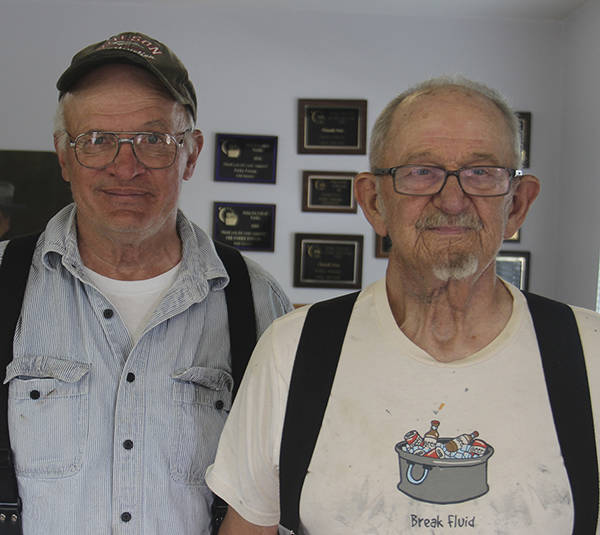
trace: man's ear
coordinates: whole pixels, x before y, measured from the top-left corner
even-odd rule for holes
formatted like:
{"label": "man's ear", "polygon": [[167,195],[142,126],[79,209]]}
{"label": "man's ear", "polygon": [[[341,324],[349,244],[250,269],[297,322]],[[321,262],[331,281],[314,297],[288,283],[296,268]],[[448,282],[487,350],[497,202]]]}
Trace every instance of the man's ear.
{"label": "man's ear", "polygon": [[195,168],[196,163],[203,146],[204,139],[201,130],[195,129],[189,134],[192,136],[191,149],[189,153],[187,158],[185,170],[183,176],[183,180],[189,180],[191,177]]}
{"label": "man's ear", "polygon": [[530,175],[525,175],[520,178],[508,207],[507,220],[505,229],[504,238],[509,238],[514,235],[517,230],[521,227],[525,220],[529,209],[538,195],[541,187],[540,182],[537,177]]}
{"label": "man's ear", "polygon": [[388,232],[385,223],[384,215],[382,212],[383,206],[382,199],[379,198],[379,194],[377,190],[377,177],[371,173],[368,172],[358,173],[354,180],[354,191],[355,197],[365,216],[378,235],[386,236]]}
{"label": "man's ear", "polygon": [[55,133],[53,136],[53,140],[56,154],[57,154],[59,164],[61,168],[61,173],[63,178],[66,182],[70,182],[69,174],[68,170],[69,168],[66,161],[67,156],[66,153],[66,143],[64,139],[64,133]]}

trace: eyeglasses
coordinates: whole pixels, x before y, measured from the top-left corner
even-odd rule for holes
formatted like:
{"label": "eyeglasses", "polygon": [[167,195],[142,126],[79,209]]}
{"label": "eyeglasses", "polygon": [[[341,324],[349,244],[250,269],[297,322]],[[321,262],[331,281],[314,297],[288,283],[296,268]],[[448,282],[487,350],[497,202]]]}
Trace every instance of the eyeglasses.
{"label": "eyeglasses", "polygon": [[510,168],[491,166],[482,166],[466,167],[455,170],[447,170],[440,167],[424,165],[405,165],[382,169],[375,169],[374,174],[379,176],[386,175],[391,175],[393,179],[393,186],[396,193],[407,195],[420,196],[434,195],[442,191],[450,175],[455,176],[463,192],[468,195],[473,196],[488,197],[503,196],[509,193],[512,179],[522,176],[522,171]]}
{"label": "eyeglasses", "polygon": [[[184,143],[183,137],[189,130],[174,134],[154,132],[114,132],[92,131],[79,134],[69,144],[74,150],[77,161],[84,167],[94,169],[104,169],[114,162],[123,143],[131,144],[134,155],[141,164],[150,169],[162,169],[170,167],[175,161],[178,150]],[[131,137],[119,137],[125,135]]]}

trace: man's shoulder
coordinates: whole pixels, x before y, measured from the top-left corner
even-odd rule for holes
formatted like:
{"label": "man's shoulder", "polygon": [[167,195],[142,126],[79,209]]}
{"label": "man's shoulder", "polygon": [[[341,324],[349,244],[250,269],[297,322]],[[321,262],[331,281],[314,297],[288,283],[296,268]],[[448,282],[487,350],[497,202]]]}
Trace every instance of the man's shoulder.
{"label": "man's shoulder", "polygon": [[21,236],[1,241],[0,242],[0,266],[4,259],[5,253],[8,246],[12,241],[17,240],[24,240],[28,241],[35,236],[37,237],[37,241],[39,242],[39,232],[31,235]]}
{"label": "man's shoulder", "polygon": [[[277,338],[284,339],[289,336],[298,337],[303,328],[307,316],[311,310],[317,307],[326,306],[325,310],[337,313],[339,313],[340,309],[331,307],[330,304],[332,304],[337,300],[342,298],[346,299],[350,297],[347,293],[332,298],[321,300],[314,303],[295,305],[295,309],[274,321],[274,327]],[[365,307],[365,301],[368,307],[368,301],[372,296],[372,284],[370,286],[362,290],[359,294],[356,301],[358,307]],[[352,315],[356,312],[357,308],[352,308]]]}
{"label": "man's shoulder", "polygon": [[275,317],[279,316],[293,309],[291,302],[282,287],[273,275],[259,264],[246,256],[242,255],[248,269],[250,279],[256,306],[259,312],[263,309],[270,310],[274,310]]}
{"label": "man's shoulder", "polygon": [[546,296],[536,294],[532,294],[534,298],[541,298],[543,304],[546,299],[549,305],[553,303],[560,305],[564,305],[569,307],[573,312],[579,324],[581,319],[582,320],[598,323],[600,323],[600,313],[590,309],[583,307],[570,304],[556,299],[550,298]]}
{"label": "man's shoulder", "polygon": [[272,285],[279,287],[279,284],[273,275],[266,269],[256,261],[242,254],[242,258],[244,259],[246,265],[253,284],[258,283],[262,283]]}
{"label": "man's shoulder", "polygon": [[587,315],[600,319],[600,314],[593,310],[583,307],[571,304],[567,302],[540,294],[522,291],[524,292],[517,291],[516,293],[522,293],[524,297],[534,300],[537,300],[541,306],[564,305],[570,308],[576,316]]}
{"label": "man's shoulder", "polygon": [[573,306],[569,305],[573,312],[576,318],[579,328],[590,328],[597,329],[600,333],[600,313],[589,309],[577,306]]}

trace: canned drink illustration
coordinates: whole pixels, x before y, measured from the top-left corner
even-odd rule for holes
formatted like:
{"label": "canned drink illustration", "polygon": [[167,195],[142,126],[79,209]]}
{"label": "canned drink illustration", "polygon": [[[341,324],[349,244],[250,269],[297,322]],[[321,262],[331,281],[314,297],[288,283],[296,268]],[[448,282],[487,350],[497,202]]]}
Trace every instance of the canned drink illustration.
{"label": "canned drink illustration", "polygon": [[423,442],[423,438],[420,435],[417,430],[411,430],[405,434],[404,438],[408,446],[416,447],[420,446]]}
{"label": "canned drink illustration", "polygon": [[476,439],[469,445],[469,452],[474,456],[480,456],[484,455],[488,447],[488,444],[482,440]]}

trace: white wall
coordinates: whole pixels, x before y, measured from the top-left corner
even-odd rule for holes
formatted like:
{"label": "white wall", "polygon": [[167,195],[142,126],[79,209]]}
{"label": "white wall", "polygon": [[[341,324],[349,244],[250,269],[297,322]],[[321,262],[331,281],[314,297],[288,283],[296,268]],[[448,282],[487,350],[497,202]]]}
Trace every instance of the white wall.
{"label": "white wall", "polygon": [[[198,4],[175,7],[162,3],[158,5],[50,2],[25,2],[0,4],[0,68],[2,99],[0,106],[0,149],[51,149],[51,124],[56,98],[55,81],[75,52],[85,45],[121,31],[139,30],[169,44],[186,64],[199,96],[199,125],[208,140],[191,183],[186,184],[181,204],[187,215],[209,230],[213,201],[277,203],[276,253],[249,253],[278,278],[294,302],[303,303],[341,293],[341,291],[293,288],[293,232],[358,233],[365,236],[363,284],[370,283],[383,275],[386,261],[374,258],[374,234],[361,214],[318,214],[301,212],[301,172],[306,169],[356,171],[367,169],[367,156],[296,155],[296,102],[298,98],[366,98],[368,102],[368,129],[387,101],[408,86],[433,75],[460,72],[500,89],[517,109],[533,112],[532,171],[543,180],[543,191],[522,231],[522,242],[509,248],[532,251],[531,290],[555,297],[562,291],[557,270],[559,222],[555,218],[559,186],[559,157],[562,138],[555,111],[562,106],[563,24],[558,22],[368,16],[210,7]],[[220,132],[279,135],[277,185],[250,185],[213,182],[214,134]]]}
{"label": "white wall", "polygon": [[[595,304],[598,269],[598,255],[600,248],[600,214],[598,210],[600,187],[600,35],[600,2],[594,0],[588,2],[567,20],[565,40],[565,86],[563,116],[563,128],[564,150],[562,159],[557,217],[559,224],[557,238],[559,246],[556,293],[563,300],[594,309]],[[560,125],[557,117],[556,125]]]}

